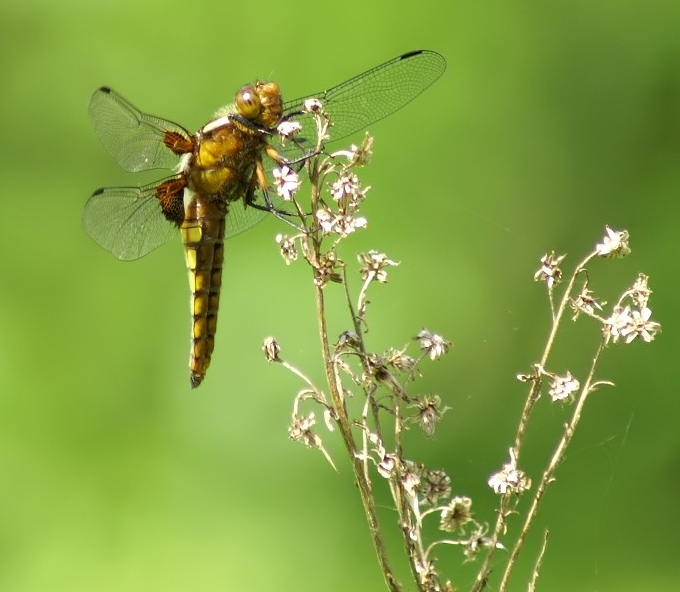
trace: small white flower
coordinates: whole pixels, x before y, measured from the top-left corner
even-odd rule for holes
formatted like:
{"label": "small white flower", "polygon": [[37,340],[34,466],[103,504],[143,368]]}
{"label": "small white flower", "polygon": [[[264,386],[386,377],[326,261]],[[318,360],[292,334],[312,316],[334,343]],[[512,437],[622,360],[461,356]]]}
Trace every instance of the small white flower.
{"label": "small white flower", "polygon": [[332,231],[344,238],[358,229],[366,227],[368,221],[363,217],[356,217],[349,215],[336,214],[325,209],[321,208],[316,213],[317,220],[322,230],[329,235]]}
{"label": "small white flower", "polygon": [[319,225],[324,232],[328,234],[332,232],[334,227],[336,223],[336,219],[334,215],[329,211],[325,209],[321,208],[317,210],[316,215]]}
{"label": "small white flower", "polygon": [[275,239],[279,246],[281,254],[286,264],[290,265],[291,262],[297,260],[298,254],[295,239],[283,234],[278,234]]}
{"label": "small white flower", "polygon": [[554,376],[549,392],[550,397],[553,401],[564,400],[569,398],[580,389],[580,383],[569,372],[564,376]]}
{"label": "small white flower", "polygon": [[321,111],[323,107],[321,102],[315,98],[311,98],[304,101],[302,107],[303,112],[308,113],[316,113]]}
{"label": "small white flower", "polygon": [[272,172],[274,179],[274,184],[277,193],[284,201],[290,201],[295,193],[301,186],[301,182],[296,172],[284,165],[281,169],[275,168]]}
{"label": "small white flower", "polygon": [[510,462],[503,465],[502,470],[492,475],[488,480],[488,484],[497,494],[516,493],[520,494],[531,487],[531,479],[521,470],[517,468],[517,461],[514,449],[510,448]]}
{"label": "small white flower", "polygon": [[291,120],[287,120],[281,122],[277,127],[277,131],[279,135],[283,138],[289,138],[301,132],[302,128],[301,124],[297,121]]}
{"label": "small white flower", "polygon": [[340,215],[336,218],[335,225],[335,230],[341,237],[345,237],[359,229],[367,227],[367,219],[364,217],[357,217],[350,215]]}
{"label": "small white flower", "polygon": [[606,327],[609,333],[608,337],[615,343],[622,337],[626,343],[631,343],[636,337],[640,337],[644,342],[651,342],[655,337],[661,328],[660,324],[650,320],[651,314],[651,309],[645,307],[640,310],[636,309],[632,310],[628,305],[622,310],[616,311],[606,322]]}
{"label": "small white flower", "polygon": [[655,335],[660,329],[660,324],[650,320],[652,310],[646,307],[641,310],[633,309],[627,318],[627,323],[619,329],[620,336],[624,338],[626,343],[632,342],[637,336],[643,340],[648,343],[654,339]]}
{"label": "small white flower", "polygon": [[367,253],[362,253],[358,254],[358,261],[362,266],[360,272],[362,280],[366,280],[370,278],[378,282],[383,283],[387,282],[387,272],[385,268],[389,266],[396,266],[399,264],[391,260],[383,253],[372,250]]}
{"label": "small white flower", "polygon": [[358,209],[361,203],[365,198],[370,187],[362,187],[356,174],[344,170],[339,176],[337,180],[330,186],[329,190],[333,198],[338,204],[339,210],[346,214],[349,214]]}
{"label": "small white flower", "polygon": [[608,226],[606,226],[606,235],[603,239],[602,243],[596,245],[596,250],[599,256],[612,258],[617,257],[626,257],[630,252],[630,248],[628,242],[629,236],[627,231],[614,231]]}
{"label": "small white flower", "polygon": [[615,309],[613,314],[607,319],[605,327],[608,332],[608,339],[611,338],[612,342],[616,343],[621,336],[622,329],[629,325],[631,320],[630,313],[630,307],[627,306],[623,309]]}
{"label": "small white flower", "polygon": [[330,191],[332,196],[335,201],[340,201],[343,197],[355,195],[359,187],[359,180],[356,174],[353,173],[345,172],[331,185]]}

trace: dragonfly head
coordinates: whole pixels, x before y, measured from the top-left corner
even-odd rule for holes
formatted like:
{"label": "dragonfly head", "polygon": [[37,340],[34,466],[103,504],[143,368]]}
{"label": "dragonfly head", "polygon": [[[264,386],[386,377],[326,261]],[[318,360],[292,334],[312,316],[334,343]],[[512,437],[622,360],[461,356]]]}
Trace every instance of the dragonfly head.
{"label": "dragonfly head", "polygon": [[241,88],[236,95],[235,105],[238,113],[245,118],[262,127],[267,128],[271,128],[277,125],[281,119],[283,108],[281,95],[279,85],[274,82],[258,82],[254,85],[247,85]]}

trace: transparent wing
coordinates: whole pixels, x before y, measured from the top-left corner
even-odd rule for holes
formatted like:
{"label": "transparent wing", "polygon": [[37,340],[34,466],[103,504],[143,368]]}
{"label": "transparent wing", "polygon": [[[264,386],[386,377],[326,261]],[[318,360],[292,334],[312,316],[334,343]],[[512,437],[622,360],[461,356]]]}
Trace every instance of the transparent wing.
{"label": "transparent wing", "polygon": [[294,119],[301,122],[304,135],[315,128],[310,114],[302,114],[302,105],[308,98],[317,98],[330,115],[333,125],[330,131],[331,140],[335,141],[361,130],[399,110],[415,98],[437,80],[445,72],[446,64],[444,57],[435,52],[427,50],[418,50],[403,54],[329,89],[284,103],[284,119]]}
{"label": "transparent wing", "polygon": [[89,198],[85,206],[82,217],[83,226],[89,235],[99,244],[121,260],[135,260],[169,241],[172,237],[179,234],[176,226],[165,218],[156,196],[157,182],[143,187],[116,187],[99,189]]}
{"label": "transparent wing", "polygon": [[95,130],[103,145],[123,169],[132,172],[162,168],[171,169],[177,165],[179,157],[163,143],[166,132],[177,134],[190,141],[190,134],[182,127],[172,122],[153,116],[142,113],[117,93],[108,87],[101,87],[92,95],[89,106],[89,115]]}
{"label": "transparent wing", "polygon": [[[268,215],[268,211],[255,208],[251,206],[244,206],[243,201],[239,200],[230,204],[226,220],[225,238],[230,238],[242,232],[251,228],[256,224],[264,219]],[[257,198],[257,203],[264,207],[264,200],[258,191]]]}
{"label": "transparent wing", "polygon": [[[284,103],[283,120],[297,120],[302,126],[302,137],[298,137],[295,142],[288,140],[283,145],[278,137],[272,137],[271,142],[280,153],[290,160],[301,159],[316,147],[315,126],[312,114],[303,113],[302,108],[306,99],[315,98],[321,101],[325,110],[329,113],[332,123],[330,131],[331,141],[334,142],[363,129],[401,109],[436,81],[446,70],[446,59],[438,53],[428,50],[416,50],[396,57],[329,89],[310,94]],[[279,165],[266,158],[264,165],[270,184],[272,179],[271,170]],[[287,205],[274,197],[275,206],[285,212]]]}

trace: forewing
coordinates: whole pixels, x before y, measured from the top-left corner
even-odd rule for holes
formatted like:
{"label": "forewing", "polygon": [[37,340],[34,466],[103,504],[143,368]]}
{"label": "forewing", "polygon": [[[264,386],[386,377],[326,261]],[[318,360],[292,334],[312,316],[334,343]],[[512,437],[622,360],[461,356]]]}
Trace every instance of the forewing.
{"label": "forewing", "polygon": [[163,143],[167,133],[179,134],[190,143],[190,135],[184,128],[170,121],[143,113],[110,88],[102,86],[92,95],[89,106],[89,115],[95,130],[103,145],[123,169],[132,172],[163,168],[173,169],[178,163],[178,156]]}
{"label": "forewing", "polygon": [[307,137],[312,135],[315,128],[311,115],[301,113],[303,104],[307,99],[314,98],[318,99],[329,114],[332,122],[332,127],[330,131],[331,140],[336,141],[363,129],[400,109],[415,98],[437,80],[445,71],[446,61],[440,54],[427,50],[418,50],[403,54],[329,89],[284,103],[284,118],[300,121],[303,127],[303,135]]}
{"label": "forewing", "polygon": [[164,244],[178,234],[176,225],[165,218],[156,195],[157,182],[143,187],[116,187],[100,189],[89,198],[84,209],[82,219],[85,230],[99,244],[121,260],[135,260]]}

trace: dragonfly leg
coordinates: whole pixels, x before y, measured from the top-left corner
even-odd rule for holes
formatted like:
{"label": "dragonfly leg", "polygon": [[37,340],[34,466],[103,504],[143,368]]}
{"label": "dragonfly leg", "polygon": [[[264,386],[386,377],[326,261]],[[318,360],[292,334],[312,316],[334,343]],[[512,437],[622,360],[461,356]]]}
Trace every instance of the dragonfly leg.
{"label": "dragonfly leg", "polygon": [[[246,206],[270,213],[279,219],[294,227],[299,232],[305,233],[304,229],[290,219],[296,215],[294,212],[286,211],[276,208],[273,203],[269,193],[265,171],[261,159],[255,163],[255,168],[244,197],[244,201]],[[258,188],[264,199],[264,205],[256,202],[257,192]]]}

